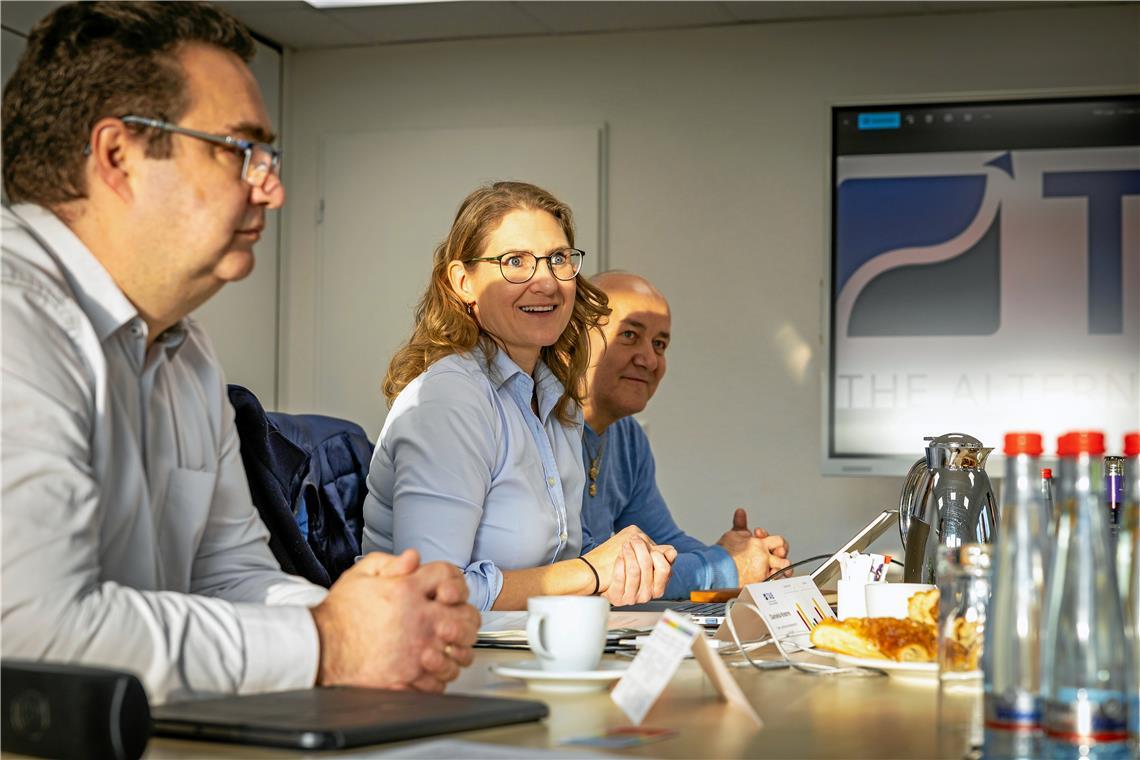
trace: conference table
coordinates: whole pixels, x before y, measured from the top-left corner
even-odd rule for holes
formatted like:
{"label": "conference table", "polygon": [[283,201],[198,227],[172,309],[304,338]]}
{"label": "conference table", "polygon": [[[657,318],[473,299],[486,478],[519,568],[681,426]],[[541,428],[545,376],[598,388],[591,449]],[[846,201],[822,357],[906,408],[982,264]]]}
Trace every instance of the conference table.
{"label": "conference table", "polygon": [[[629,720],[611,700],[608,690],[585,694],[552,694],[530,691],[525,683],[493,673],[492,666],[531,659],[529,650],[478,649],[475,660],[449,688],[448,692],[544,700],[551,714],[543,721],[446,735],[435,739],[378,745],[339,753],[359,757],[397,749],[406,750],[418,742],[448,740],[494,745],[513,748],[515,758],[532,749],[536,758],[548,750],[552,757],[578,753],[587,758],[596,752],[611,756],[678,758],[915,758],[961,757],[962,731],[951,728],[938,731],[937,680],[903,681],[890,676],[858,678],[814,675],[788,669],[760,671],[750,667],[731,669],[744,694],[765,722],[759,730],[748,716],[724,703],[695,660],[685,660],[642,725],[676,731],[675,736],[635,748],[592,750],[562,743],[571,738],[599,736],[614,728],[629,725]],[[304,755],[283,750],[154,738],[148,748],[147,757],[263,758]],[[441,755],[455,752],[454,745],[439,745]],[[775,658],[777,653],[761,650],[760,657]],[[825,660],[802,654],[792,656],[820,662]],[[742,659],[737,655],[724,660],[728,663]]]}

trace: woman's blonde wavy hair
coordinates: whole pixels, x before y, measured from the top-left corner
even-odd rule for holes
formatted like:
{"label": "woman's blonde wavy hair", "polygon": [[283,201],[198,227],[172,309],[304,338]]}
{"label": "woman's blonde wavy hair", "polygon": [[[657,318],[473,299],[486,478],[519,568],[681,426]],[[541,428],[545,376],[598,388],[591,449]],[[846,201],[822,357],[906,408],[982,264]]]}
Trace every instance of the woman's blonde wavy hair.
{"label": "woman's blonde wavy hair", "polygon": [[[517,210],[541,210],[551,214],[559,223],[570,245],[574,245],[573,222],[570,208],[543,189],[524,182],[501,181],[476,189],[462,202],[447,237],[435,250],[430,282],[416,309],[414,327],[408,342],[397,351],[390,364],[382,387],[389,405],[406,386],[435,362],[451,354],[471,351],[477,345],[481,346],[489,362],[498,347],[493,336],[485,331],[467,311],[467,304],[452,290],[447,268],[452,261],[462,261],[469,267],[474,266],[471,260],[483,255],[487,238],[509,212]],[[575,423],[575,405],[581,406],[583,382],[590,358],[589,330],[598,329],[600,320],[610,313],[607,296],[583,277],[577,277],[574,307],[569,323],[556,343],[541,349],[540,357],[566,389],[553,410],[559,421],[567,425]]]}

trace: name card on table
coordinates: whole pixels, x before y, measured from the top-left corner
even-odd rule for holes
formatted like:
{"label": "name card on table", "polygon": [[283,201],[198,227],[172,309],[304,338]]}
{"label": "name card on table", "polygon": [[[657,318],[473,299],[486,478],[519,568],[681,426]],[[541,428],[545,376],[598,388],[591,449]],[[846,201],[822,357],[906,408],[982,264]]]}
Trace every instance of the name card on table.
{"label": "name card on table", "polygon": [[[807,576],[749,584],[744,588],[731,612],[732,620],[741,643],[755,641],[770,635],[782,642],[789,641],[803,648],[811,647],[810,632],[821,620],[836,617],[813,580]],[[716,639],[732,641],[727,621],[718,628]],[[744,604],[753,604],[757,609],[760,616],[740,606]]]}
{"label": "name card on table", "polygon": [[674,675],[682,659],[690,650],[722,698],[754,720],[758,729],[763,723],[718,655],[712,651],[704,637],[703,629],[688,618],[668,609],[662,616],[630,666],[611,692],[611,697],[635,726],[640,724]]}

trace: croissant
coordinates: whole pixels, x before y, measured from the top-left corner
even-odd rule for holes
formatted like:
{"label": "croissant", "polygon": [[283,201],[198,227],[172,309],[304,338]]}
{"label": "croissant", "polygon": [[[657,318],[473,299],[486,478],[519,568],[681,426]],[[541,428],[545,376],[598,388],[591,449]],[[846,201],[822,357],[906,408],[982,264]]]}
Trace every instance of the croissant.
{"label": "croissant", "polygon": [[908,619],[884,618],[849,618],[844,621],[824,619],[811,632],[811,642],[819,648],[862,658],[895,660],[901,662],[934,662],[937,644],[934,624],[921,623]]}
{"label": "croissant", "polygon": [[925,624],[937,625],[939,614],[940,594],[939,589],[935,588],[924,591],[920,591],[911,595],[908,600],[908,618]]}

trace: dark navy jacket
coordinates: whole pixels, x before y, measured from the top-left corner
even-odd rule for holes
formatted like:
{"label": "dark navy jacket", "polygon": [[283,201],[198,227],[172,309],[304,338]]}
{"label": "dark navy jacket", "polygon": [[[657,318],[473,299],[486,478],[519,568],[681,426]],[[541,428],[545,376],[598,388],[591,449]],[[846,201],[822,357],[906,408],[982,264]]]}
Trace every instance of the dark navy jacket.
{"label": "dark navy jacket", "polygon": [[317,415],[294,415],[266,412],[252,392],[238,385],[229,385],[229,397],[236,414],[236,425],[241,445],[241,454],[254,504],[271,535],[270,547],[285,571],[327,587],[359,557],[363,527],[362,504],[367,493],[366,476],[373,448],[361,426],[349,421]]}

